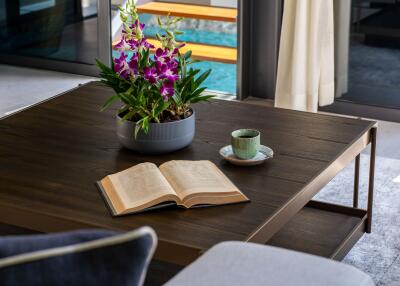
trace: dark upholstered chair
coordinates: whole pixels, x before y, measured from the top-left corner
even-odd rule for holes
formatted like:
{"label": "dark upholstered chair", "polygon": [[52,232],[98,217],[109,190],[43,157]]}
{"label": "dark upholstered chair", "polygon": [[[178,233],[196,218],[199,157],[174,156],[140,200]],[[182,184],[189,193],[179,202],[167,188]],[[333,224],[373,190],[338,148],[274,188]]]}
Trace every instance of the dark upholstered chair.
{"label": "dark upholstered chair", "polygon": [[45,235],[13,236],[0,237],[0,286],[19,285],[41,286],[50,285],[54,286],[69,285],[94,285],[99,286],[104,285],[143,285],[148,265],[155,250],[157,241],[155,233],[151,228],[145,227],[124,234],[102,230],[87,230]]}

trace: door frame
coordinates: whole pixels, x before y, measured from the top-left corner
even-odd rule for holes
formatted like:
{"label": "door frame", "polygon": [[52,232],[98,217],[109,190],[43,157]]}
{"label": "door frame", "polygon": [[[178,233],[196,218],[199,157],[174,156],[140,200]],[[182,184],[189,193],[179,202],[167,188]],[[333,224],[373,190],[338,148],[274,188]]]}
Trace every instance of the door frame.
{"label": "door frame", "polygon": [[280,34],[282,21],[283,7],[283,0],[254,0],[250,1],[246,0],[238,0],[238,50],[237,73],[237,98],[242,100],[248,97],[255,97],[269,99],[274,99],[275,95],[279,49]]}

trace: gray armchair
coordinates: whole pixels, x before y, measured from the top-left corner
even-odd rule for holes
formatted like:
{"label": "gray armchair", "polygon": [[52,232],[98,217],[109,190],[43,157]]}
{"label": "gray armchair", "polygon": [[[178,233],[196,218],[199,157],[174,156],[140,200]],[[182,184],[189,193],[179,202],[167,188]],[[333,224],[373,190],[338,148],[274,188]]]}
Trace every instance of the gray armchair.
{"label": "gray armchair", "polygon": [[169,281],[165,286],[180,286],[187,285],[196,286],[205,285],[210,286],[225,285],[234,286],[244,285],[248,286],[257,285],[267,285],[276,286],[280,285],[291,286],[373,286],[374,284],[371,278],[366,274],[352,266],[331,260],[307,254],[274,247],[250,243],[236,242],[225,242],[217,245],[210,249],[202,256],[184,269]]}

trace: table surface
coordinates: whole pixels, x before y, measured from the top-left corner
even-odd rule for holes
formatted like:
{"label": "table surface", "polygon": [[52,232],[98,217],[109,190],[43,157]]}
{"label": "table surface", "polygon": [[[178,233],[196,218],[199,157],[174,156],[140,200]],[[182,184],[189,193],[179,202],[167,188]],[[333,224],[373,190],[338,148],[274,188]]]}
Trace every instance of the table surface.
{"label": "table surface", "polygon": [[[0,222],[8,223],[43,232],[59,231],[87,227],[104,228],[118,230],[129,230],[145,225],[153,227],[159,236],[161,252],[172,251],[173,247],[182,246],[174,251],[184,251],[188,249],[204,250],[221,241],[233,240],[248,241],[269,221],[281,214],[282,209],[290,207],[295,198],[308,187],[347,150],[368,132],[375,122],[325,115],[300,112],[218,100],[195,105],[196,117],[196,135],[192,145],[182,150],[164,155],[153,156],[136,154],[121,147],[115,135],[115,125],[114,110],[100,112],[99,107],[114,92],[96,83],[90,83],[0,121]],[[149,161],[160,164],[166,161],[179,159],[192,160],[211,160],[251,199],[250,203],[186,210],[174,208],[115,218],[111,217],[95,185],[96,181],[111,173],[120,171],[138,163]],[[223,146],[229,144],[230,132],[239,128],[254,128],[261,131],[261,142],[274,150],[276,156],[262,165],[251,167],[240,167],[231,165],[220,158],[218,151]]]}

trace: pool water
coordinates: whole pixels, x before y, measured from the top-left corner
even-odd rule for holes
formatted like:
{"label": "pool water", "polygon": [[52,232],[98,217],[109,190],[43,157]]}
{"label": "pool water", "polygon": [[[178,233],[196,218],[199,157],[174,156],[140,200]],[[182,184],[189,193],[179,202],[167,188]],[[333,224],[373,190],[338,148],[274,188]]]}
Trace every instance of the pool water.
{"label": "pool water", "polygon": [[[237,29],[236,24],[223,22],[192,19],[185,19],[174,26],[184,34],[180,35],[176,35],[176,40],[184,42],[200,43],[212,45],[216,45],[230,47],[237,47],[237,35],[236,31]],[[147,37],[155,38],[157,32],[161,35],[165,33],[158,25],[157,16],[149,14],[140,14],[139,18],[141,22],[146,24],[144,32]],[[165,17],[160,17],[165,24]]]}
{"label": "pool water", "polygon": [[216,62],[203,61],[205,62],[201,62],[193,64],[194,67],[205,71],[209,69],[213,69],[208,79],[205,81],[204,86],[207,86],[209,90],[220,91],[232,94],[236,94],[236,64],[228,64]]}
{"label": "pool water", "polygon": [[[185,32],[181,35],[176,35],[177,41],[184,42],[201,43],[211,45],[216,45],[230,47],[237,47],[237,39],[236,34],[232,34],[213,32],[209,31],[193,30],[183,29],[180,31]],[[154,38],[157,33],[162,34],[162,33],[158,27],[151,27],[145,27],[145,34],[147,37]]]}
{"label": "pool water", "polygon": [[[197,68],[203,71],[210,69],[213,69],[209,77],[204,84],[210,90],[220,91],[232,94],[236,94],[236,64],[229,64],[217,62],[204,61],[193,64],[193,68]],[[212,45],[217,45],[231,47],[237,47],[237,33],[228,33],[197,29],[180,29],[185,33],[182,35],[177,35],[177,40],[184,42],[200,43]],[[144,32],[146,37],[154,38],[157,32],[158,33],[162,34],[158,26],[154,25],[154,17],[152,20],[150,15],[141,15],[141,21],[146,24]],[[113,51],[113,57],[118,57],[119,55],[118,51]]]}

